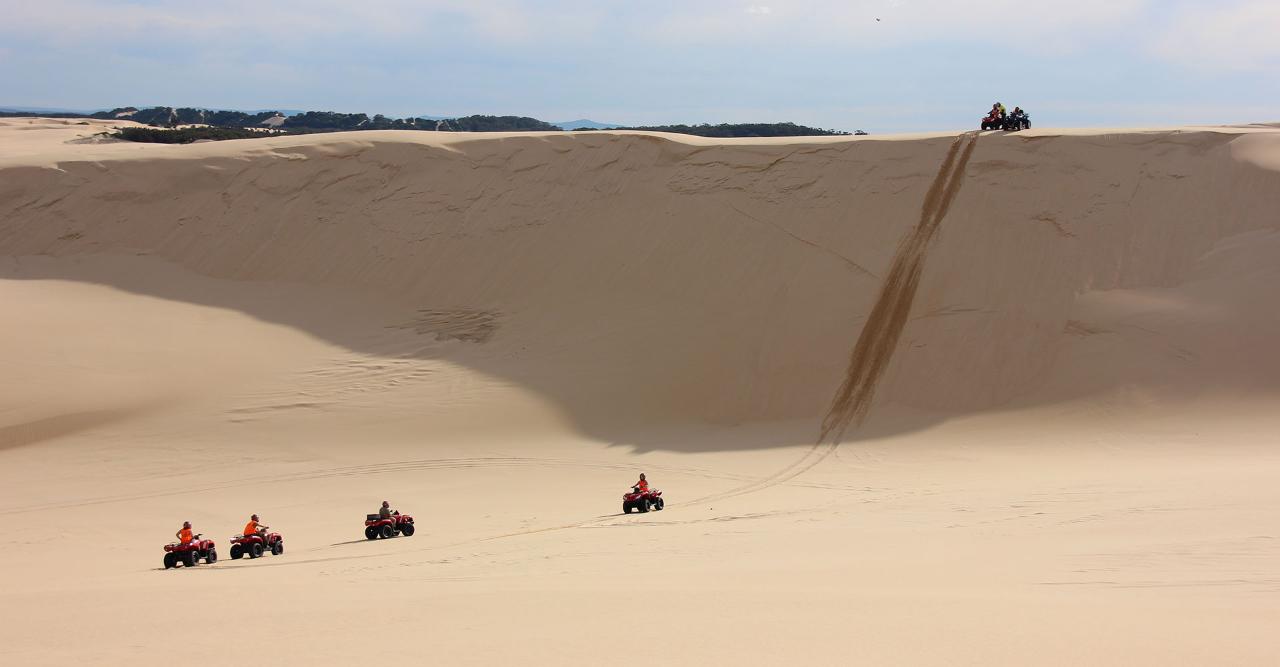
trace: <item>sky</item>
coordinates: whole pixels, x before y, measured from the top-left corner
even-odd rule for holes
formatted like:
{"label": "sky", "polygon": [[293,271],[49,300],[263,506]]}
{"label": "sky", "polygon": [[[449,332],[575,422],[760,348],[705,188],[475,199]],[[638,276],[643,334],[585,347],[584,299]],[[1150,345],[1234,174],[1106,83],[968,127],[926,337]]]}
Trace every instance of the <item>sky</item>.
{"label": "sky", "polygon": [[81,109],[160,105],[252,110],[285,109],[380,113],[388,116],[525,115],[551,121],[585,118],[631,125],[672,123],[789,121],[827,128],[881,132],[947,130],[972,127],[995,100],[1029,109],[1035,126],[1123,126],[1280,121],[1280,0],[592,0],[378,0],[207,0],[185,3],[168,0],[0,0],[0,105]]}

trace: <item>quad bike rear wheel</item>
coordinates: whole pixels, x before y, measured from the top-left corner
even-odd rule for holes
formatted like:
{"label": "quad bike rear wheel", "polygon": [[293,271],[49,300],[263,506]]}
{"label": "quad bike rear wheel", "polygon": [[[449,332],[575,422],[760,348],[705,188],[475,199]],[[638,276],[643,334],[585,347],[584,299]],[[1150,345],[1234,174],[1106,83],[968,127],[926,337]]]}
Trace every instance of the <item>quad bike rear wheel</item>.
{"label": "quad bike rear wheel", "polygon": [[380,532],[380,536],[385,539],[388,539],[394,536],[395,532],[391,525],[382,525]]}
{"label": "quad bike rear wheel", "polygon": [[412,523],[408,523],[403,525],[400,530],[403,535],[407,537],[413,535],[415,531],[415,527]]}
{"label": "quad bike rear wheel", "polygon": [[263,554],[263,546],[259,543],[254,543],[250,548],[250,557],[255,559],[260,558]]}
{"label": "quad bike rear wheel", "polygon": [[233,544],[230,549],[230,555],[231,559],[236,560],[240,559],[244,554],[243,547],[239,544]]}
{"label": "quad bike rear wheel", "polygon": [[366,539],[370,540],[374,540],[378,537],[378,533],[376,527],[370,526],[365,529],[365,535]]}
{"label": "quad bike rear wheel", "polygon": [[177,564],[177,555],[171,552],[164,554],[163,561],[165,569],[170,569],[174,568]]}

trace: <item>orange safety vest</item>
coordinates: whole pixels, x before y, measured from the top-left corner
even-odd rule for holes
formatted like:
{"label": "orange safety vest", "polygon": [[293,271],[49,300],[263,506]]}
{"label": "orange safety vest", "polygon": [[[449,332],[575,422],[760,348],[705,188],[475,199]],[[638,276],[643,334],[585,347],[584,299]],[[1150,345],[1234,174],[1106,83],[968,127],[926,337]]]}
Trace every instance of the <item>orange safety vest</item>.
{"label": "orange safety vest", "polygon": [[647,480],[640,480],[634,485],[643,491],[648,491],[649,487]]}
{"label": "orange safety vest", "polygon": [[190,543],[193,539],[193,533],[191,529],[185,528],[181,530],[177,533],[181,543],[184,544]]}
{"label": "orange safety vest", "polygon": [[252,520],[247,523],[242,534],[245,536],[249,536],[255,534],[258,529],[258,522]]}

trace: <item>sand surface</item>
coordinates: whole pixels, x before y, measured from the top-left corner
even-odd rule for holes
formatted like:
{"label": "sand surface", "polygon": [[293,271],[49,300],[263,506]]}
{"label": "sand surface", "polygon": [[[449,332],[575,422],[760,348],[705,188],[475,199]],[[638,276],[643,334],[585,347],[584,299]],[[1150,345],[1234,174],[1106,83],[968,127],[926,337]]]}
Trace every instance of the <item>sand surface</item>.
{"label": "sand surface", "polygon": [[[165,664],[182,653],[232,663],[248,640],[272,650],[277,664],[661,664],[1254,665],[1280,663],[1280,351],[1280,128],[1260,126],[741,140],[614,132],[492,135],[371,131],[171,146],[104,142],[94,135],[120,123],[0,118],[0,664]],[[184,519],[220,544],[221,563],[164,571],[160,550]],[[250,562],[227,559],[227,542],[253,511],[286,536],[286,554]],[[368,543],[361,522],[384,498],[418,518],[416,536]],[[622,516],[619,496],[642,470],[666,495],[664,512]]]}

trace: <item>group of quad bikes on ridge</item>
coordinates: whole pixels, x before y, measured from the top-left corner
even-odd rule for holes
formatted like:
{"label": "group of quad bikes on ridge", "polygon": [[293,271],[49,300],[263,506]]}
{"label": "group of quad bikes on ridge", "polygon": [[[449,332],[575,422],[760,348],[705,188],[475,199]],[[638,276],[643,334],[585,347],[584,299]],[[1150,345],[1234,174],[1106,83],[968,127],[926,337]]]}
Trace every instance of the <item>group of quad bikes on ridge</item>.
{"label": "group of quad bikes on ridge", "polygon": [[1019,107],[1015,107],[1012,112],[1007,112],[1003,104],[996,102],[987,116],[982,119],[980,126],[982,130],[995,130],[1014,131],[1030,129],[1030,115]]}
{"label": "group of quad bikes on ridge", "polygon": [[[207,564],[212,564],[219,560],[214,540],[203,538],[201,533],[193,533],[189,520],[175,535],[178,541],[165,545],[163,562],[165,570],[179,566],[194,567],[202,560]],[[260,525],[258,515],[254,514],[241,534],[231,536],[229,553],[232,559],[248,558],[256,559],[268,554],[278,556],[284,553],[283,536],[277,532],[268,532],[270,526]],[[364,534],[367,540],[386,539],[402,535],[408,537],[414,535],[415,527],[413,517],[391,509],[388,501],[384,501],[378,513],[366,515]],[[623,512],[629,514],[634,510],[640,512],[661,511],[665,504],[660,490],[650,488],[643,472],[630,492],[623,495]]]}

